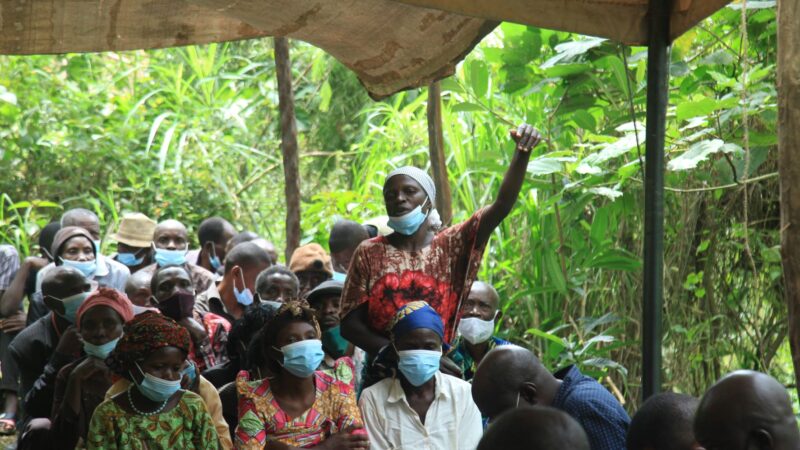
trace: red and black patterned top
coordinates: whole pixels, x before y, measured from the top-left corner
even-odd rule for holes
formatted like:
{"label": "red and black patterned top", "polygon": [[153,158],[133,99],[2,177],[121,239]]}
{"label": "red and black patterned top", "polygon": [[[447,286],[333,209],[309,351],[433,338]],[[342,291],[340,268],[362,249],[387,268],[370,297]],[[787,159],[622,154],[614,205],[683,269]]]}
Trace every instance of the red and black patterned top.
{"label": "red and black patterned top", "polygon": [[342,317],[363,303],[368,303],[368,314],[369,326],[378,333],[388,336],[388,327],[393,316],[400,307],[412,301],[423,300],[439,313],[444,323],[446,342],[452,342],[457,322],[457,316],[461,302],[467,294],[476,276],[485,246],[475,248],[478,226],[485,210],[481,209],[465,222],[445,229],[436,235],[429,246],[419,251],[411,252],[400,250],[391,245],[383,235],[364,242],[355,250],[342,297]]}

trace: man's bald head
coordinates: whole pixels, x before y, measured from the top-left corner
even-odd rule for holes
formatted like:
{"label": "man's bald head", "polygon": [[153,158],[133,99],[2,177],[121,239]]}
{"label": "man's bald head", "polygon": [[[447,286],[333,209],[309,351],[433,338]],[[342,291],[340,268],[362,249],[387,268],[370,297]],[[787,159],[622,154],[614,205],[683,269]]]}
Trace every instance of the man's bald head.
{"label": "man's bald head", "polygon": [[93,212],[84,208],[75,208],[66,211],[63,214],[60,221],[61,228],[72,226],[76,226],[87,230],[92,236],[94,240],[100,240],[100,225],[98,216]]}
{"label": "man's bald head", "polygon": [[499,309],[499,294],[493,286],[485,282],[478,280],[473,282],[468,298],[479,298],[484,300],[489,303],[491,307],[495,310]]}
{"label": "man's bald head", "polygon": [[41,289],[43,297],[53,297],[57,299],[63,299],[91,289],[91,285],[81,272],[74,268],[69,266],[56,266],[46,272],[42,281]]}
{"label": "man's bald head", "polygon": [[473,379],[472,390],[473,399],[483,415],[491,419],[510,409],[527,404],[549,406],[559,383],[553,376],[529,350],[513,345],[507,345],[494,348],[485,356],[478,367]]}
{"label": "man's bald head", "polygon": [[153,237],[153,242],[156,248],[172,250],[184,250],[188,249],[188,232],[184,224],[174,219],[168,219],[161,222],[155,227]]}
{"label": "man's bald head", "polygon": [[150,287],[152,276],[151,272],[139,270],[130,275],[125,284],[125,292],[132,303],[138,306],[151,306],[150,298],[152,294]]}
{"label": "man's bald head", "polygon": [[589,450],[590,446],[586,434],[580,424],[566,413],[553,408],[536,406],[530,407],[518,408],[505,413],[489,426],[476,450],[549,450],[558,449],[581,450]]}
{"label": "man's bald head", "polygon": [[800,436],[789,395],[783,385],[769,375],[752,371],[736,371],[724,377],[708,390],[702,399],[698,408],[694,424],[695,435],[699,443],[707,450],[747,450],[754,449],[795,450],[800,449]]}

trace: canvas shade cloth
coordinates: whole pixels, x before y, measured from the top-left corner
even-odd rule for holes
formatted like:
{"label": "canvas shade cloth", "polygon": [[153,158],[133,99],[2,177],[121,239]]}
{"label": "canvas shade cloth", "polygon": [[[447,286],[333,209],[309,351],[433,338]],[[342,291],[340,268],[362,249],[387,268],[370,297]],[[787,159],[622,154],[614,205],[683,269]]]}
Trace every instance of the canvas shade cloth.
{"label": "canvas shade cloth", "polygon": [[[0,0],[0,54],[36,54],[111,51],[157,48],[271,36],[284,36],[305,41],[322,48],[355,72],[373,98],[385,97],[400,90],[424,85],[453,73],[456,64],[501,20],[604,37],[630,44],[645,44],[647,0],[339,0]],[[727,3],[723,0],[675,0],[672,35],[677,36]]]}

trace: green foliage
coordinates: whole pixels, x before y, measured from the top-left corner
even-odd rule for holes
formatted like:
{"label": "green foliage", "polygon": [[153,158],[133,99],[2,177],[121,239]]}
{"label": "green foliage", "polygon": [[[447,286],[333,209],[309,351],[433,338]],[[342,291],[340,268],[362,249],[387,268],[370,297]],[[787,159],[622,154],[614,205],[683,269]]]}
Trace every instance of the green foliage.
{"label": "green foliage", "polygon": [[[613,387],[632,405],[638,398],[640,364],[641,266],[647,50],[595,38],[504,23],[474,50],[452,77],[442,81],[444,138],[456,223],[492,201],[513,152],[507,131],[523,121],[537,125],[547,142],[535,149],[518,205],[495,233],[486,252],[480,276],[497,287],[504,302],[500,335],[533,348],[551,368],[575,362]],[[279,243],[283,241],[283,178],[280,158],[276,83],[269,39],[177,49],[88,55],[0,58],[0,160],[10,175],[1,179],[0,240],[27,248],[39,227],[68,207],[88,205],[100,213],[109,233],[123,211],[142,211],[155,218],[178,217],[193,227],[210,214],[226,216],[241,228],[256,230]],[[665,259],[665,381],[671,389],[697,394],[727,370],[740,367],[769,370],[783,380],[790,380],[779,251],[778,193],[775,177],[744,185],[740,181],[776,172],[775,2],[749,2],[747,30],[740,29],[740,8],[727,7],[678,39],[672,47],[667,137],[668,160]],[[380,191],[385,174],[401,164],[428,165],[426,89],[403,92],[381,102],[371,102],[348,70],[317,49],[295,42],[292,51],[301,160],[304,241],[327,242],[327,230],[336,215],[361,220],[384,214]],[[745,30],[751,43],[746,52],[740,47]],[[746,188],[750,197],[746,216],[742,199]]]}

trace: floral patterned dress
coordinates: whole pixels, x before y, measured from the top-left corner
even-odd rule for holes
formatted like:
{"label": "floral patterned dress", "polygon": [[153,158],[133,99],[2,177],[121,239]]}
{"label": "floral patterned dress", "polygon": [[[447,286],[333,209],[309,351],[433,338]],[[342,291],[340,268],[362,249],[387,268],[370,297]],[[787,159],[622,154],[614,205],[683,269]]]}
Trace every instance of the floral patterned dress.
{"label": "floral patterned dress", "polygon": [[418,300],[426,301],[442,318],[445,328],[445,340],[450,343],[454,337],[460,303],[467,294],[476,276],[484,247],[476,247],[477,232],[484,210],[480,210],[465,222],[445,229],[436,235],[429,246],[415,253],[396,249],[383,235],[361,243],[354,254],[342,297],[342,317],[363,303],[367,303],[369,326],[380,334],[388,336],[387,326],[397,310],[408,302]]}
{"label": "floral patterned dress", "polygon": [[349,385],[319,371],[313,375],[316,386],[316,399],[312,406],[299,417],[290,417],[283,411],[272,393],[268,379],[249,382],[247,372],[242,371],[237,378],[237,388],[239,399],[239,420],[235,435],[235,445],[238,450],[263,449],[268,441],[278,441],[287,445],[305,448],[316,446],[332,435],[352,426],[363,427],[362,417],[357,404],[354,389]]}
{"label": "floral patterned dress", "polygon": [[219,449],[219,439],[202,397],[190,391],[185,391],[178,404],[171,410],[161,414],[145,416],[124,411],[113,399],[106,400],[97,407],[92,417],[87,438],[87,449],[119,450],[126,449],[134,450]]}

